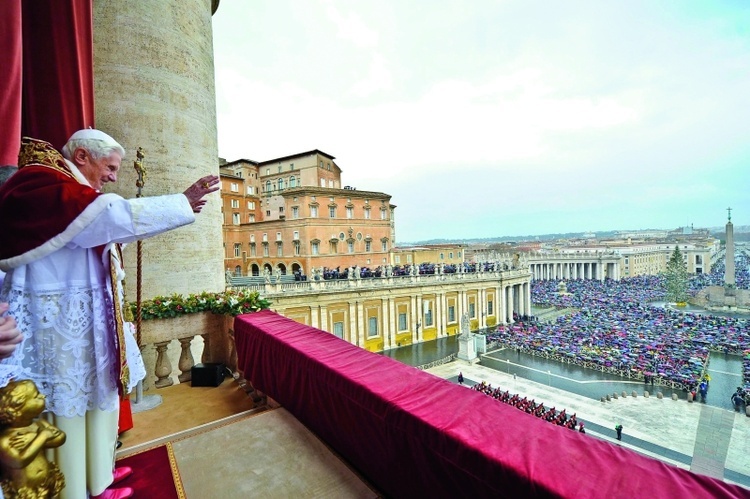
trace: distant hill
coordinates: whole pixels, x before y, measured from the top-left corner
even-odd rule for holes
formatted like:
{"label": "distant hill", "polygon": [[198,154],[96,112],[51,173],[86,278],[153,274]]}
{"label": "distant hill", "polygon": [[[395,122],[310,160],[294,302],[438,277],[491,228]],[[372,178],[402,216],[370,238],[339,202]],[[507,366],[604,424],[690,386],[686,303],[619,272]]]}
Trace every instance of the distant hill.
{"label": "distant hill", "polygon": [[[622,232],[634,232],[631,230],[613,230],[609,231],[556,233],[538,235],[527,235],[499,236],[480,238],[468,238],[464,239],[448,238],[441,239],[441,238],[417,241],[401,241],[398,246],[414,246],[436,244],[467,244],[471,245],[478,244],[506,243],[513,242],[548,241],[562,239],[577,239],[591,236],[592,233],[596,239],[603,239],[613,237]],[[734,226],[734,235],[736,241],[750,241],[750,226],[746,225]],[[711,235],[723,241],[724,240],[725,226],[709,228]],[[665,230],[663,229],[643,229],[646,230]]]}

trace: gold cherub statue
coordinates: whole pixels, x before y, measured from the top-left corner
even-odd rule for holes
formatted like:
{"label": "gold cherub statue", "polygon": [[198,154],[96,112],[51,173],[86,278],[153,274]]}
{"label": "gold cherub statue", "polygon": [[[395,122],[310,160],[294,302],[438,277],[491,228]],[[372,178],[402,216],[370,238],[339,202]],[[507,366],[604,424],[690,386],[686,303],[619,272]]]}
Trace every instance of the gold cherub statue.
{"label": "gold cherub statue", "polygon": [[64,477],[56,464],[47,460],[44,449],[59,447],[65,442],[66,434],[43,419],[35,419],[45,410],[45,398],[31,380],[12,381],[5,387],[0,390],[0,484],[6,498],[57,498],[65,485]]}

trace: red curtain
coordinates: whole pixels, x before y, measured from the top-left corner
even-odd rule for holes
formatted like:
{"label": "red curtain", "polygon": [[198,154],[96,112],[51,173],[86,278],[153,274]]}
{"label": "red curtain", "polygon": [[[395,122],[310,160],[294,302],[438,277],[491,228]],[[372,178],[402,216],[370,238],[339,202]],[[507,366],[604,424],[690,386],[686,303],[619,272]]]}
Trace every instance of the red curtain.
{"label": "red curtain", "polygon": [[0,94],[0,121],[3,125],[0,141],[0,165],[16,164],[21,135],[26,135],[46,140],[59,149],[76,130],[94,125],[92,0],[59,0],[49,1],[25,0],[21,1],[0,1],[0,53],[8,55],[8,69]]}

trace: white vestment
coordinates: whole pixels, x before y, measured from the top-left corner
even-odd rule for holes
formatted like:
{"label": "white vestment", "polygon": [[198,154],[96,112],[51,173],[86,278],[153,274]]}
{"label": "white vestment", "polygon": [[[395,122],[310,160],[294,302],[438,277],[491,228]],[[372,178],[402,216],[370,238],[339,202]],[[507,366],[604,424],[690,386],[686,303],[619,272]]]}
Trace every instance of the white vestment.
{"label": "white vestment", "polygon": [[[81,497],[80,480],[73,477],[82,474],[92,494],[100,494],[112,480],[111,474],[117,428],[117,416],[95,417],[96,435],[107,433],[105,438],[91,438],[92,413],[111,413],[119,409],[117,374],[119,362],[113,303],[120,296],[114,296],[109,267],[109,254],[95,248],[112,243],[126,243],[152,236],[193,222],[195,217],[187,198],[179,194],[126,200],[114,194],[99,195],[62,234],[51,241],[57,249],[41,258],[30,261],[13,261],[14,268],[3,267],[7,272],[0,294],[0,302],[10,302],[9,315],[15,318],[25,338],[11,357],[0,361],[0,388],[13,379],[32,379],[46,399],[46,407],[59,427],[65,425],[65,417],[86,429],[80,431],[69,428],[67,442],[57,450],[57,462],[65,476],[72,475],[62,497]],[[94,470],[84,462],[87,456],[100,462],[105,455],[104,466]]]}

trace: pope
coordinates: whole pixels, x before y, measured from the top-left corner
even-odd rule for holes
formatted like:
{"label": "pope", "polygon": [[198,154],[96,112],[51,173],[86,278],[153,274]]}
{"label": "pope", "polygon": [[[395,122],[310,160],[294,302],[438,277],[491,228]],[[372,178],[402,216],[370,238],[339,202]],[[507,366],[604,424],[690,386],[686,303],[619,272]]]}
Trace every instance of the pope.
{"label": "pope", "polygon": [[192,223],[205,204],[207,195],[219,190],[219,178],[213,174],[199,179],[180,194],[130,199],[100,191],[105,184],[116,181],[126,151],[116,140],[102,131],[90,129],[74,132],[60,153],[45,141],[23,138],[17,172],[0,187],[0,209],[4,226],[0,234],[0,270],[7,272],[0,294],[0,303],[9,302],[8,315],[14,318],[24,339],[11,355],[0,362],[0,388],[12,380],[31,379],[46,398],[49,422],[67,434],[66,443],[55,449],[55,461],[65,476],[66,486],[61,493],[63,498],[103,497],[116,498],[132,496],[130,488],[112,488],[113,484],[128,475],[132,470],[113,467],[117,435],[119,398],[128,385],[128,366],[126,361],[120,296],[121,276],[119,245],[149,237]]}

